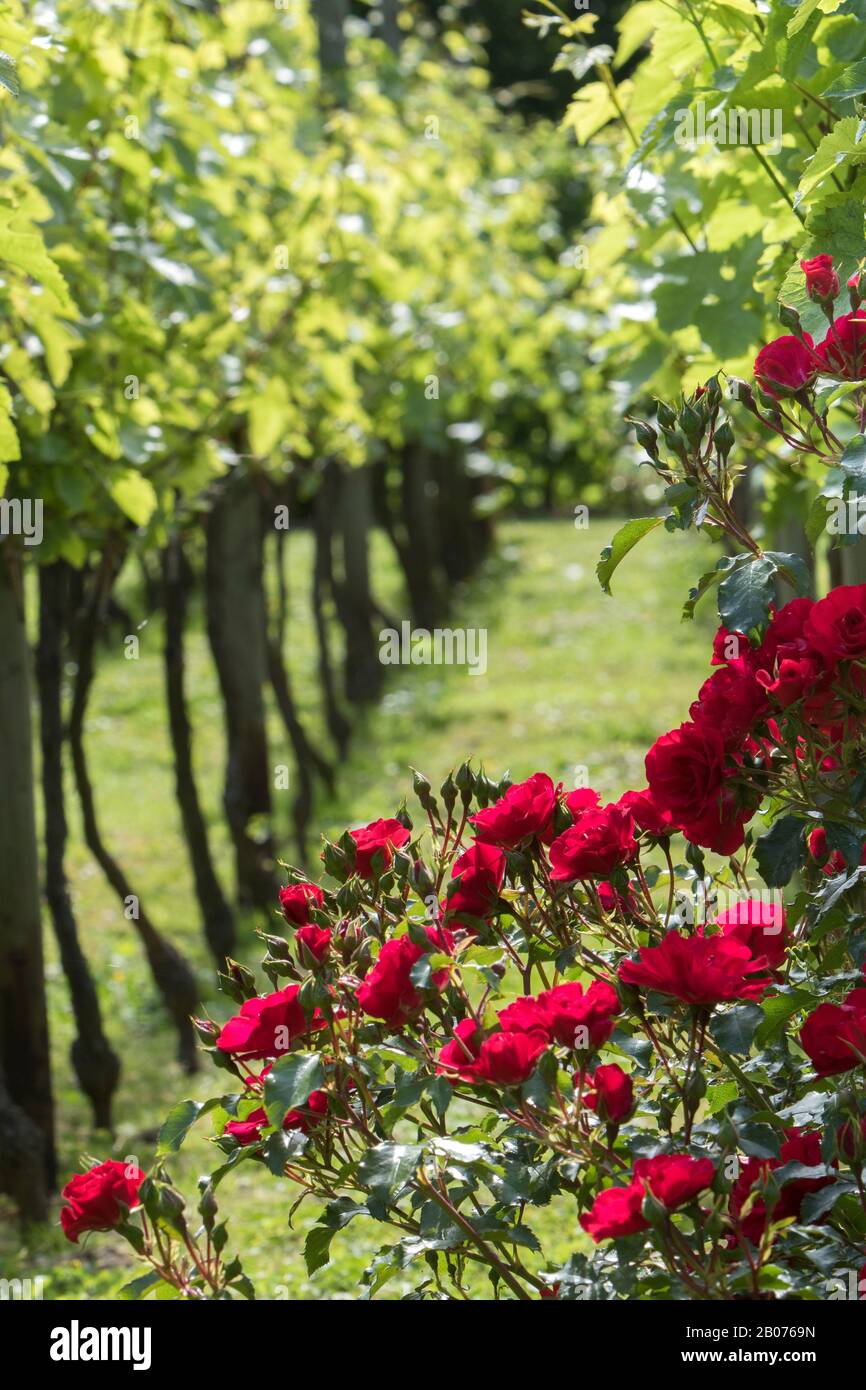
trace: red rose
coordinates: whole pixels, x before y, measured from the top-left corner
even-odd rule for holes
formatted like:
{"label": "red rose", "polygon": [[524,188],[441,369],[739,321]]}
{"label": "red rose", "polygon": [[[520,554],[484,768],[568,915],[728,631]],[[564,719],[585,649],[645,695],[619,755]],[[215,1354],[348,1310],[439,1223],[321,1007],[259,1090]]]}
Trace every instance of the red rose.
{"label": "red rose", "polygon": [[726,856],[734,855],[743,844],[745,836],[745,825],[754,813],[752,809],[739,806],[734,795],[729,788],[722,793],[719,807],[706,810],[703,816],[694,818],[681,826],[682,832],[692,843]]}
{"label": "red rose", "polygon": [[381,856],[382,871],[386,871],[393,862],[393,849],[403,847],[410,838],[410,832],[397,819],[378,819],[364,827],[351,830],[350,834],[355,843],[356,851],[355,870],[360,877],[367,879],[374,877],[373,859],[377,854]]}
{"label": "red rose", "polygon": [[662,837],[670,834],[673,828],[669,813],[662,810],[655,802],[649,788],[642,791],[628,791],[620,797],[618,805],[632,814],[634,821],[640,830],[654,837]]}
{"label": "red rose", "polygon": [[271,1072],[273,1068],[273,1063],[267,1063],[257,1075],[253,1074],[244,1077],[244,1086],[250,1089],[261,1091],[267,1077]]}
{"label": "red rose", "polygon": [[304,1106],[299,1110],[294,1109],[287,1112],[283,1122],[282,1128],[287,1131],[296,1130],[306,1134],[314,1124],[318,1123],[327,1113],[329,1106],[327,1093],[321,1090],[317,1090],[310,1093]]}
{"label": "red rose", "polygon": [[505,856],[499,848],[491,844],[477,843],[458,857],[452,868],[452,882],[445,905],[446,912],[450,915],[460,913],[479,918],[485,918],[493,909],[497,901],[504,879],[506,864]]}
{"label": "red rose", "polygon": [[555,987],[539,996],[544,1006],[552,1036],[557,1042],[581,1052],[600,1047],[608,1040],[614,1028],[615,1020],[620,1011],[619,999],[613,986],[605,981],[595,980],[585,992],[580,982],[570,982]]}
{"label": "red rose", "polygon": [[687,938],[675,930],[670,930],[658,946],[640,947],[640,963],[624,960],[619,968],[619,977],[624,983],[650,989],[675,997],[688,1004],[709,1007],[736,999],[755,999],[761,996],[770,983],[765,964],[754,959],[748,946],[730,936],[705,936],[702,932]]}
{"label": "red rose", "polygon": [[542,1030],[550,1040],[579,1051],[598,1047],[608,1040],[614,1028],[614,1019],[620,1010],[618,997],[613,987],[605,981],[594,981],[586,992],[578,981],[557,986],[534,997],[524,996],[497,1013],[504,1030],[526,1032]]}
{"label": "red rose", "polygon": [[[588,1088],[583,1095],[583,1105],[596,1112],[609,1124],[620,1124],[630,1115],[634,1104],[633,1084],[630,1076],[616,1063],[598,1065],[591,1074],[584,1076],[584,1083]],[[575,1085],[579,1084],[581,1073],[574,1077]]]}
{"label": "red rose", "polygon": [[109,1159],[82,1174],[75,1174],[62,1190],[61,1196],[67,1204],[62,1208],[60,1216],[63,1232],[71,1242],[77,1243],[80,1235],[92,1230],[104,1231],[117,1227],[125,1218],[123,1207],[131,1211],[139,1206],[138,1191],[146,1175],[137,1167]]}
{"label": "red rose", "polygon": [[766,1161],[751,1157],[740,1165],[739,1173],[729,1195],[728,1212],[731,1220],[741,1234],[747,1238],[754,1244],[759,1244],[767,1221],[767,1212],[763,1197],[756,1197],[746,1215],[742,1216],[742,1209],[757,1183],[774,1167],[779,1167],[779,1160]]}
{"label": "red rose", "polygon": [[505,849],[513,849],[530,836],[544,838],[549,835],[556,803],[557,793],[551,778],[546,774],[538,772],[523,782],[511,786],[499,801],[470,818],[477,840],[483,843],[497,845]]}
{"label": "red rose", "polygon": [[639,910],[637,898],[629,886],[624,894],[614,889],[611,883],[602,880],[596,887],[602,911],[608,914],[618,911],[625,915]]}
{"label": "red rose", "polygon": [[765,958],[769,967],[774,970],[780,968],[784,962],[788,942],[784,906],[772,902],[767,903],[760,899],[749,899],[736,903],[734,907],[719,914],[714,924],[722,929],[723,936],[730,937],[745,944],[754,958]]}
{"label": "red rose", "polygon": [[572,790],[565,798],[565,805],[575,822],[581,818],[586,812],[599,810],[600,804],[600,795],[589,787]]}
{"label": "red rose", "polygon": [[261,1107],[249,1113],[245,1120],[231,1120],[225,1124],[223,1133],[232,1136],[240,1146],[245,1147],[257,1142],[260,1138],[263,1128],[267,1126],[269,1122],[265,1109]]}
{"label": "red rose", "polygon": [[838,851],[830,852],[825,828],[820,826],[810,832],[807,842],[810,854],[822,871],[829,876],[842,873],[846,868],[844,856]]}
{"label": "red rose", "polygon": [[787,649],[797,642],[802,641],[809,615],[815,605],[815,599],[791,599],[774,612],[759,648],[752,654],[754,667],[772,667],[780,649]]}
{"label": "red rose", "polygon": [[[453,948],[453,937],[445,930],[428,929],[427,934],[429,943],[426,947],[418,946],[406,935],[389,941],[383,945],[376,962],[365,978],[357,993],[358,1004],[364,1013],[395,1028],[401,1026],[413,1014],[421,1009],[423,1000],[411,980],[412,969],[422,957],[432,951],[443,951],[450,954]],[[435,988],[441,990],[447,982],[449,972],[445,969],[433,974],[432,983]]]}
{"label": "red rose", "polygon": [[777,704],[785,708],[801,698],[812,690],[824,674],[824,665],[817,653],[798,657],[780,656],[775,673],[758,672],[757,678]]}
{"label": "red rose", "polygon": [[804,334],[804,342],[792,335],[783,335],[768,344],[760,350],[754,364],[754,375],[762,391],[775,399],[795,393],[808,384],[818,372],[813,350],[813,340],[808,334]]}
{"label": "red rose", "polygon": [[599,1193],[589,1213],[580,1217],[580,1224],[597,1243],[606,1238],[617,1238],[633,1234],[649,1228],[641,1213],[647,1187],[657,1201],[671,1211],[686,1204],[712,1183],[715,1173],[713,1162],[707,1158],[698,1159],[685,1155],[660,1155],[651,1159],[641,1159],[635,1164],[632,1179],[627,1187],[610,1188]]}
{"label": "red rose", "polygon": [[477,1066],[478,1077],[493,1084],[510,1086],[522,1084],[531,1074],[539,1057],[547,1045],[547,1039],[540,1033],[502,1032],[491,1034],[481,1045]]}
{"label": "red rose", "polygon": [[466,1019],[455,1028],[455,1040],[445,1045],[439,1053],[437,1072],[473,1083],[487,1083],[503,1086],[519,1085],[528,1079],[547,1044],[547,1037],[542,1032],[495,1032],[485,1038],[473,1019]]}
{"label": "red rose", "polygon": [[821,370],[827,374],[846,380],[861,380],[866,374],[866,317],[860,309],[837,318],[829,328],[823,341],[818,345],[816,352],[821,364]]}
{"label": "red rose", "polygon": [[550,848],[553,881],[571,882],[579,878],[606,878],[615,867],[626,864],[636,856],[633,818],[629,812],[614,805],[608,805],[601,810],[585,812],[575,824],[554,840]]}
{"label": "red rose", "polygon": [[[785,1164],[795,1162],[807,1167],[823,1166],[820,1137],[817,1133],[803,1134],[796,1128],[785,1130],[786,1138],[781,1147],[779,1158],[767,1160],[749,1158],[742,1166],[729,1198],[729,1214],[738,1231],[755,1245],[759,1244],[770,1215],[762,1196],[756,1195],[744,1217],[742,1211],[756,1184],[770,1172],[782,1168]],[[806,1196],[827,1186],[834,1181],[833,1177],[825,1176],[812,1179],[797,1179],[783,1184],[779,1200],[772,1211],[772,1219],[776,1221],[799,1216],[802,1203]]]}
{"label": "red rose", "polygon": [[720,626],[714,638],[711,662],[712,666],[724,666],[748,663],[752,649],[746,635]]}
{"label": "red rose", "polygon": [[846,585],[838,587],[814,604],[804,627],[804,635],[811,645],[831,663],[862,656],[866,650],[866,585]]}
{"label": "red rose", "polygon": [[[296,943],[306,951],[315,962],[321,963],[327,955],[330,947],[332,932],[328,929],[323,929],[311,924],[300,928],[296,931],[295,938]],[[302,952],[299,950],[299,958],[303,961]]]}
{"label": "red rose", "polygon": [[468,1018],[458,1023],[454,1030],[455,1038],[443,1046],[439,1053],[437,1073],[472,1082],[476,1079],[477,1060],[484,1037],[483,1033],[474,1019]]}
{"label": "red rose", "polygon": [[283,916],[288,924],[304,927],[309,921],[309,908],[311,903],[318,907],[322,906],[324,899],[323,891],[315,884],[303,882],[281,888],[279,892],[279,900]]}
{"label": "red rose", "polygon": [[634,1180],[644,1185],[660,1203],[670,1211],[688,1203],[700,1192],[711,1185],[715,1176],[715,1166],[710,1158],[696,1158],[686,1155],[659,1155],[652,1158],[638,1160],[634,1166]]}
{"label": "red rose", "polygon": [[701,724],[687,723],[660,737],[646,755],[645,763],[650,792],[654,803],[693,842],[727,855],[734,853],[742,844],[744,836],[743,826],[752,812],[736,806],[731,790],[724,785],[730,774],[725,762],[726,742],[718,730],[703,722]]}
{"label": "red rose", "polygon": [[499,1023],[507,1031],[521,1031],[526,1032],[543,1031],[547,1037],[552,1037],[549,1020],[545,1006],[546,994],[542,993],[538,997],[522,996],[498,1012]]}
{"label": "red rose", "polygon": [[826,1003],[819,1005],[807,1019],[799,1035],[800,1044],[812,1061],[819,1077],[832,1075],[851,1070],[861,1064],[866,1054],[866,987],[851,991],[841,1005]]}
{"label": "red rose", "polygon": [[264,1059],[288,1052],[294,1041],[308,1033],[326,1026],[320,1010],[315,1010],[312,1019],[308,1021],[298,997],[301,986],[294,984],[267,996],[250,998],[241,1007],[240,1013],[232,1018],[223,1026],[216,1044],[219,1050],[247,1060]]}
{"label": "red rose", "polygon": [[833,266],[833,257],[828,254],[820,254],[811,259],[800,261],[800,266],[804,273],[806,281],[806,290],[810,299],[818,301],[836,298],[840,289],[840,282]]}
{"label": "red rose", "polygon": [[627,1186],[604,1189],[597,1195],[589,1212],[580,1216],[580,1225],[596,1243],[608,1238],[615,1239],[629,1236],[648,1229],[649,1224],[642,1215],[642,1210],[645,1194],[641,1184],[632,1183]]}
{"label": "red rose", "polygon": [[767,698],[764,690],[744,662],[721,667],[702,684],[697,700],[690,707],[690,719],[697,725],[705,723],[716,729],[726,742],[739,745],[757,720],[767,709]]}
{"label": "red rose", "polygon": [[726,774],[724,741],[716,731],[691,723],[684,723],[679,728],[661,736],[645,756],[650,793],[655,804],[675,821],[682,822],[696,814],[701,815],[710,807],[717,803]]}
{"label": "red rose", "polygon": [[[325,1092],[318,1090],[310,1093],[302,1110],[289,1110],[283,1121],[282,1128],[287,1131],[296,1130],[306,1134],[312,1124],[325,1115],[328,1109],[328,1098]],[[225,1124],[223,1133],[231,1135],[243,1147],[257,1142],[261,1137],[262,1130],[270,1124],[266,1110],[262,1107],[253,1111],[242,1121],[230,1121]]]}

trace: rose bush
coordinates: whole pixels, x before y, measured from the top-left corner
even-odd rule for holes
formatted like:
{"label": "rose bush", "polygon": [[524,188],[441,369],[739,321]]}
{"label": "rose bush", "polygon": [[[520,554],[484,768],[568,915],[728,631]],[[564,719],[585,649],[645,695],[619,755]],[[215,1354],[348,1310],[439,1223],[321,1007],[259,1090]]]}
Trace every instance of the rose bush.
{"label": "rose bush", "polygon": [[[733,509],[735,419],[783,434],[791,452],[832,465],[817,508],[857,487],[866,439],[841,440],[831,427],[830,406],[853,398],[863,428],[866,387],[834,398],[826,380],[859,382],[866,374],[860,347],[859,279],[850,287],[852,315],[835,317],[833,260],[821,255],[803,265],[809,294],[827,308],[828,335],[816,345],[786,310],[787,334],[760,352],[752,383],[732,382],[729,413],[716,377],[675,408],[659,403],[656,427],[639,420],[636,436],[666,487],[668,531],[695,525],[729,542],[729,553],[697,584],[686,609],[717,587],[721,623],[687,721],[660,735],[646,755],[646,784],[604,807],[594,789],[567,791],[542,771],[512,786],[464,763],[437,792],[416,773],[417,813],[406,808],[324,844],[321,885],[290,869],[276,909],[290,933],[266,932],[261,979],[236,962],[220,981],[236,1012],[226,1022],[196,1021],[223,1085],[209,1103],[181,1102],[166,1119],[156,1166],[130,1201],[113,1190],[88,1213],[80,1192],[101,1170],[69,1184],[70,1233],[116,1225],[151,1266],[142,1289],[167,1283],[186,1296],[251,1295],[238,1260],[221,1263],[226,1228],[216,1224],[215,1188],[249,1162],[273,1174],[276,1201],[319,1208],[304,1249],[310,1274],[328,1262],[331,1244],[352,1221],[374,1221],[391,1233],[364,1276],[369,1296],[398,1276],[419,1297],[594,1298],[816,1298],[866,1258],[866,938],[861,887],[866,836],[866,586],[841,586],[816,601],[806,565],[796,556],[764,551]],[[165,1167],[196,1119],[213,1125],[214,1174],[202,1180],[198,1223],[188,1221]],[[662,518],[647,518],[603,554],[598,573],[606,589],[621,557]],[[533,1226],[533,1211],[557,1202],[563,1249],[545,1252]]]}

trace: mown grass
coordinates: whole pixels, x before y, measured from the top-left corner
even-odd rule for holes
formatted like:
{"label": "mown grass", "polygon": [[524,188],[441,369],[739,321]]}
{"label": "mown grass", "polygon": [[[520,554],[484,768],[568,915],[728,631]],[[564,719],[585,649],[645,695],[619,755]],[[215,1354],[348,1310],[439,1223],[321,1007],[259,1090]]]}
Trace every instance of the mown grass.
{"label": "mown grass", "polygon": [[[518,521],[501,525],[499,552],[459,598],[452,622],[488,629],[488,671],[476,677],[454,667],[391,667],[382,703],[358,722],[349,757],[338,768],[338,794],[317,807],[317,826],[328,834],[393,811],[411,787],[410,763],[436,783],[468,754],[482,760],[490,774],[519,778],[541,768],[570,786],[581,767],[604,798],[643,784],[643,753],[657,735],[680,720],[708,668],[710,613],[695,624],[679,625],[678,613],[690,582],[706,566],[697,541],[655,532],[614,578],[614,598],[602,597],[593,572],[598,553],[617,523],[602,517],[581,531],[566,521]],[[121,634],[103,651],[86,732],[104,835],[156,924],[188,953],[199,975],[202,997],[218,1017],[226,1014],[202,938],[176,804],[162,687],[160,621],[144,612],[134,571],[120,589],[140,627],[140,658],[124,660]],[[158,1124],[177,1098],[219,1093],[218,1080],[208,1068],[192,1080],[181,1075],[174,1058],[173,1038],[152,988],[134,932],[83,844],[73,789],[70,783],[70,877],[80,931],[100,987],[108,1033],[124,1061],[113,1136],[93,1133],[68,1060],[72,1026],[68,996],[46,919],[50,1011],[61,1164],[64,1181],[83,1154],[152,1160]],[[334,1240],[331,1264],[308,1279],[301,1252],[304,1232],[317,1212],[303,1207],[292,1230],[286,1222],[293,1193],[250,1163],[219,1189],[232,1240],[262,1298],[357,1297],[362,1269],[389,1234],[386,1229],[357,1221]],[[93,1237],[81,1250],[67,1244],[56,1225],[20,1235],[7,1207],[0,1211],[0,1268],[6,1277],[43,1275],[45,1298],[112,1297],[131,1274],[126,1245],[112,1236]],[[224,751],[219,692],[197,609],[188,638],[188,681],[198,780],[223,881],[230,887],[231,857],[219,810]],[[300,532],[290,543],[291,619],[285,648],[297,699],[311,732],[326,745],[317,696],[314,637],[308,607],[310,537]],[[572,1205],[560,1202],[530,1217],[551,1258],[564,1258],[581,1242]],[[377,593],[390,612],[406,614],[401,584],[386,540],[376,536],[374,563]],[[197,1174],[211,1167],[206,1119],[186,1145],[172,1172],[191,1197]],[[289,829],[290,792],[274,793],[280,856],[295,860]],[[249,913],[241,921],[240,957],[254,962],[262,952],[254,931],[269,923]],[[274,709],[269,710],[272,762],[292,764],[281,725]],[[405,1288],[395,1279],[381,1296],[399,1297]]]}

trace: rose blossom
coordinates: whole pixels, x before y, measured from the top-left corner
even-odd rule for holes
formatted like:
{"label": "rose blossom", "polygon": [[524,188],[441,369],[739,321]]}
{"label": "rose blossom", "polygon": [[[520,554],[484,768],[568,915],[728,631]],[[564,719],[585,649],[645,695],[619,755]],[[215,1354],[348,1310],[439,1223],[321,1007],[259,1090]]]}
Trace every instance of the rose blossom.
{"label": "rose blossom", "polygon": [[492,806],[482,810],[470,818],[477,841],[513,850],[529,836],[544,838],[549,835],[556,805],[557,793],[551,778],[546,774],[537,772],[525,781],[511,786],[502,798]]}
{"label": "rose blossom", "polygon": [[248,1060],[263,1059],[287,1052],[295,1040],[326,1025],[319,1009],[315,1009],[312,1019],[308,1021],[298,997],[301,986],[294,984],[267,996],[250,998],[242,1006],[239,1014],[228,1020],[222,1029],[216,1043],[218,1050]]}
{"label": "rose blossom", "polygon": [[574,1078],[575,1087],[579,1086],[582,1080],[585,1087],[581,1102],[589,1109],[598,1113],[602,1119],[611,1124],[619,1124],[631,1114],[634,1104],[633,1082],[630,1076],[616,1063],[597,1065],[592,1073],[577,1073]]}
{"label": "rose blossom", "polygon": [[531,1074],[539,1057],[548,1044],[544,1035],[502,1032],[491,1034],[481,1045],[477,1065],[477,1073],[480,1079],[496,1084],[510,1086],[522,1084]]}
{"label": "rose blossom", "polygon": [[[296,945],[306,951],[315,962],[322,963],[327,955],[330,947],[332,936],[331,930],[318,927],[311,924],[300,928],[295,933]],[[299,958],[302,958],[303,952],[299,949]]]}
{"label": "rose blossom", "polygon": [[840,585],[813,605],[804,626],[804,635],[814,648],[832,665],[841,660],[862,657],[866,651],[866,585]]}
{"label": "rose blossom", "polygon": [[792,335],[783,335],[763,347],[758,354],[754,364],[754,375],[762,391],[774,398],[795,393],[808,384],[817,373],[817,365],[812,350],[814,346],[812,338],[804,333],[804,342]]}
{"label": "rose blossom", "polygon": [[[286,1131],[296,1130],[306,1134],[313,1123],[324,1116],[328,1109],[328,1097],[324,1091],[317,1090],[310,1093],[303,1109],[312,1113],[308,1115],[301,1110],[288,1110],[282,1124],[282,1129]],[[261,1107],[253,1111],[243,1120],[235,1120],[225,1123],[223,1133],[233,1136],[239,1145],[245,1147],[258,1141],[264,1128],[269,1126],[270,1122],[265,1109]]]}
{"label": "rose blossom", "polygon": [[522,1084],[531,1074],[539,1057],[548,1044],[547,1036],[540,1032],[515,1032],[504,1030],[484,1036],[474,1019],[467,1019],[456,1025],[454,1040],[444,1045],[439,1054],[437,1072],[472,1083],[488,1083],[496,1085],[510,1086]]}
{"label": "rose blossom", "polygon": [[[423,956],[432,951],[443,951],[449,955],[453,949],[453,938],[447,930],[428,928],[426,933],[429,943],[427,947],[416,945],[407,935],[387,941],[383,946],[375,963],[357,991],[358,1004],[363,1012],[396,1028],[405,1023],[410,1016],[421,1009],[423,1001],[411,979],[412,969]],[[433,974],[431,978],[432,986],[439,990],[445,988],[449,973],[446,968]]]}
{"label": "rose blossom", "polygon": [[823,873],[829,876],[842,873],[846,868],[844,856],[838,851],[830,851],[826,830],[822,825],[811,831],[807,839],[807,843],[810,855],[821,869]]}
{"label": "rose blossom", "polygon": [[672,1211],[688,1203],[714,1181],[715,1169],[712,1160],[684,1155],[659,1155],[653,1158],[638,1160],[634,1166],[632,1179],[628,1186],[605,1189],[598,1194],[590,1211],[580,1217],[580,1224],[597,1243],[606,1238],[618,1238],[648,1229],[649,1222],[641,1215],[647,1189],[661,1205]]}
{"label": "rose blossom", "polygon": [[614,1020],[621,1008],[614,988],[605,981],[594,981],[586,991],[579,982],[570,982],[557,986],[534,997],[525,995],[497,1013],[503,1029],[530,1032],[540,1030],[553,1042],[582,1051],[599,1047],[609,1039],[614,1027]]}
{"label": "rose blossom", "polygon": [[624,960],[619,967],[619,977],[623,983],[650,989],[676,998],[688,1004],[708,1007],[737,999],[758,999],[770,984],[765,960],[755,960],[748,946],[731,936],[707,936],[700,932],[687,938],[671,929],[659,945],[639,948],[640,962]]}
{"label": "rose blossom", "polygon": [[725,855],[733,854],[741,845],[744,837],[744,824],[752,812],[736,806],[731,790],[725,784],[732,773],[725,762],[726,744],[722,734],[711,725],[687,723],[659,738],[646,755],[646,772],[653,801],[691,841]]}
{"label": "rose blossom", "polygon": [[452,878],[444,910],[450,915],[461,913],[478,918],[485,918],[493,909],[497,901],[504,879],[506,865],[505,855],[497,846],[477,842],[457,858],[452,869]]}
{"label": "rose blossom", "polygon": [[853,1069],[861,1064],[866,1052],[866,988],[860,987],[850,992],[842,1004],[822,1003],[809,1015],[799,1035],[800,1044],[812,1061],[819,1077],[833,1075]]}
{"label": "rose blossom", "polygon": [[823,656],[810,640],[807,630],[815,605],[811,598],[795,598],[774,613],[760,646],[749,653],[749,664],[759,684],[776,705],[785,708],[813,690],[827,673]]}
{"label": "rose blossom", "polygon": [[139,1168],[110,1159],[81,1174],[75,1174],[63,1188],[61,1195],[66,1204],[60,1212],[61,1226],[68,1240],[77,1244],[80,1235],[92,1230],[104,1231],[117,1227],[125,1217],[122,1207],[131,1210],[141,1205],[137,1194],[145,1175]]}
{"label": "rose blossom", "polygon": [[587,811],[596,811],[600,808],[601,800],[599,794],[590,788],[578,788],[569,793],[565,798],[565,806],[576,823]]}
{"label": "rose blossom", "polygon": [[604,1189],[597,1195],[589,1212],[581,1215],[578,1222],[597,1244],[605,1239],[614,1239],[626,1237],[648,1229],[649,1224],[641,1213],[646,1193],[641,1184],[633,1183],[629,1185]]}
{"label": "rose blossom", "polygon": [[838,317],[828,329],[824,339],[816,348],[816,353],[821,363],[821,370],[827,374],[846,380],[861,380],[866,374],[866,316],[860,309]]}
{"label": "rose blossom", "polygon": [[753,674],[744,664],[724,666],[711,675],[703,684],[696,700],[690,707],[690,718],[695,725],[707,724],[717,729],[726,742],[737,746],[767,708],[768,703],[766,693]]}
{"label": "rose blossom", "polygon": [[810,299],[819,301],[834,298],[838,295],[840,287],[839,279],[833,265],[833,257],[828,254],[820,254],[811,259],[800,261],[800,266],[804,273],[806,281],[806,290]]}
{"label": "rose blossom", "polygon": [[309,909],[311,904],[321,908],[325,897],[321,888],[311,883],[301,882],[280,889],[279,898],[282,914],[287,923],[300,927],[307,925],[309,921]]}
{"label": "rose blossom", "polygon": [[[795,1162],[807,1167],[823,1166],[820,1135],[816,1133],[802,1134],[798,1127],[785,1130],[786,1137],[780,1149],[780,1157],[767,1160],[750,1157],[742,1164],[739,1175],[730,1193],[728,1210],[732,1221],[739,1231],[755,1245],[759,1245],[763,1232],[770,1217],[763,1196],[756,1195],[745,1216],[740,1215],[757,1183],[769,1173]],[[791,1217],[799,1217],[802,1203],[806,1196],[833,1183],[835,1179],[831,1175],[810,1179],[797,1179],[783,1184],[779,1200],[772,1211],[772,1221],[779,1221]]]}
{"label": "rose blossom", "polygon": [[349,831],[356,848],[355,869],[359,876],[367,880],[374,876],[373,858],[377,855],[381,855],[383,871],[389,869],[393,861],[392,850],[406,844],[410,838],[410,831],[397,820],[393,818],[376,820],[365,826]]}
{"label": "rose blossom", "polygon": [[634,1178],[643,1183],[657,1200],[669,1210],[673,1210],[689,1202],[701,1191],[712,1184],[715,1174],[715,1166],[710,1158],[696,1158],[686,1155],[662,1155],[651,1158],[638,1160],[634,1166]]}
{"label": "rose blossom", "polygon": [[595,886],[603,913],[610,914],[618,911],[625,915],[639,911],[638,901],[630,886],[623,893],[613,888],[612,884],[607,881],[601,881]]}
{"label": "rose blossom", "polygon": [[639,791],[628,791],[620,797],[618,805],[631,814],[639,830],[657,838],[669,835],[673,828],[670,815],[655,803],[649,788]]}
{"label": "rose blossom", "polygon": [[554,840],[550,847],[553,881],[571,882],[579,878],[606,878],[616,866],[627,864],[636,856],[633,818],[628,811],[614,805],[608,805],[601,810],[585,812],[575,824]]}
{"label": "rose blossom", "polygon": [[788,942],[784,907],[780,904],[765,902],[761,899],[750,899],[738,902],[731,908],[719,914],[714,924],[722,929],[723,936],[735,939],[746,945],[754,958],[764,958],[771,969],[778,969],[784,962]]}

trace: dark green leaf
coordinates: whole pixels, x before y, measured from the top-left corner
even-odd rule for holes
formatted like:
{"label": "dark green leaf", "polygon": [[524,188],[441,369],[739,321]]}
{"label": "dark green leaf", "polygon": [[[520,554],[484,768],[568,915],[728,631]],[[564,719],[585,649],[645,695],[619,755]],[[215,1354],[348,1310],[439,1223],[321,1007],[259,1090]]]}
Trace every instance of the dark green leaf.
{"label": "dark green leaf", "polygon": [[330,1262],[330,1246],[336,1231],[322,1225],[316,1225],[308,1232],[304,1246],[304,1256],[308,1274],[311,1275]]}
{"label": "dark green leaf", "polygon": [[759,559],[750,557],[735,568],[723,579],[719,591],[719,612],[724,625],[732,631],[747,633],[764,625],[767,620],[769,606],[774,596],[773,582],[777,568],[773,560],[765,557]]}
{"label": "dark green leaf", "polygon": [[734,1056],[748,1054],[756,1031],[765,1018],[761,1009],[757,1004],[747,1002],[733,1007],[727,1012],[714,1017],[710,1026],[711,1034],[723,1049]]}
{"label": "dark green leaf", "polygon": [[162,1282],[161,1276],[156,1271],[151,1270],[135,1278],[120,1289],[117,1297],[122,1300],[135,1301],[140,1299],[149,1291]]}
{"label": "dark green leaf", "polygon": [[805,1224],[816,1224],[832,1210],[839,1198],[847,1193],[856,1191],[856,1184],[851,1180],[843,1179],[816,1192],[807,1194],[802,1203],[800,1210],[800,1223]]}
{"label": "dark green leaf", "polygon": [[409,1145],[394,1143],[384,1143],[365,1152],[359,1164],[358,1174],[360,1181],[379,1197],[387,1198],[398,1191],[412,1176],[418,1166],[423,1150],[420,1145]]}
{"label": "dark green leaf", "polygon": [[596,570],[597,576],[603,591],[607,594],[611,594],[610,581],[615,570],[628,553],[650,532],[662,524],[664,518],[658,517],[631,519],[616,533],[610,545],[603,550]]}
{"label": "dark green leaf", "polygon": [[855,869],[860,865],[863,852],[865,838],[862,831],[846,825],[830,821],[824,821],[828,847],[839,852],[843,857],[849,869]]}
{"label": "dark green leaf", "polygon": [[797,817],[787,816],[776,820],[769,832],[757,839],[755,846],[755,857],[758,869],[765,883],[770,887],[785,887],[800,865],[803,852],[803,835],[806,823]]}
{"label": "dark green leaf", "polygon": [[221,1103],[218,1099],[212,1098],[204,1103],[189,1099],[180,1102],[172,1108],[159,1131],[157,1151],[157,1157],[179,1151],[191,1127],[200,1116],[212,1110]]}
{"label": "dark green leaf", "polygon": [[319,1054],[292,1054],[278,1059],[265,1079],[264,1090],[264,1104],[270,1123],[277,1128],[281,1126],[288,1111],[306,1102],[311,1092],[322,1087],[325,1080],[324,1070]]}

